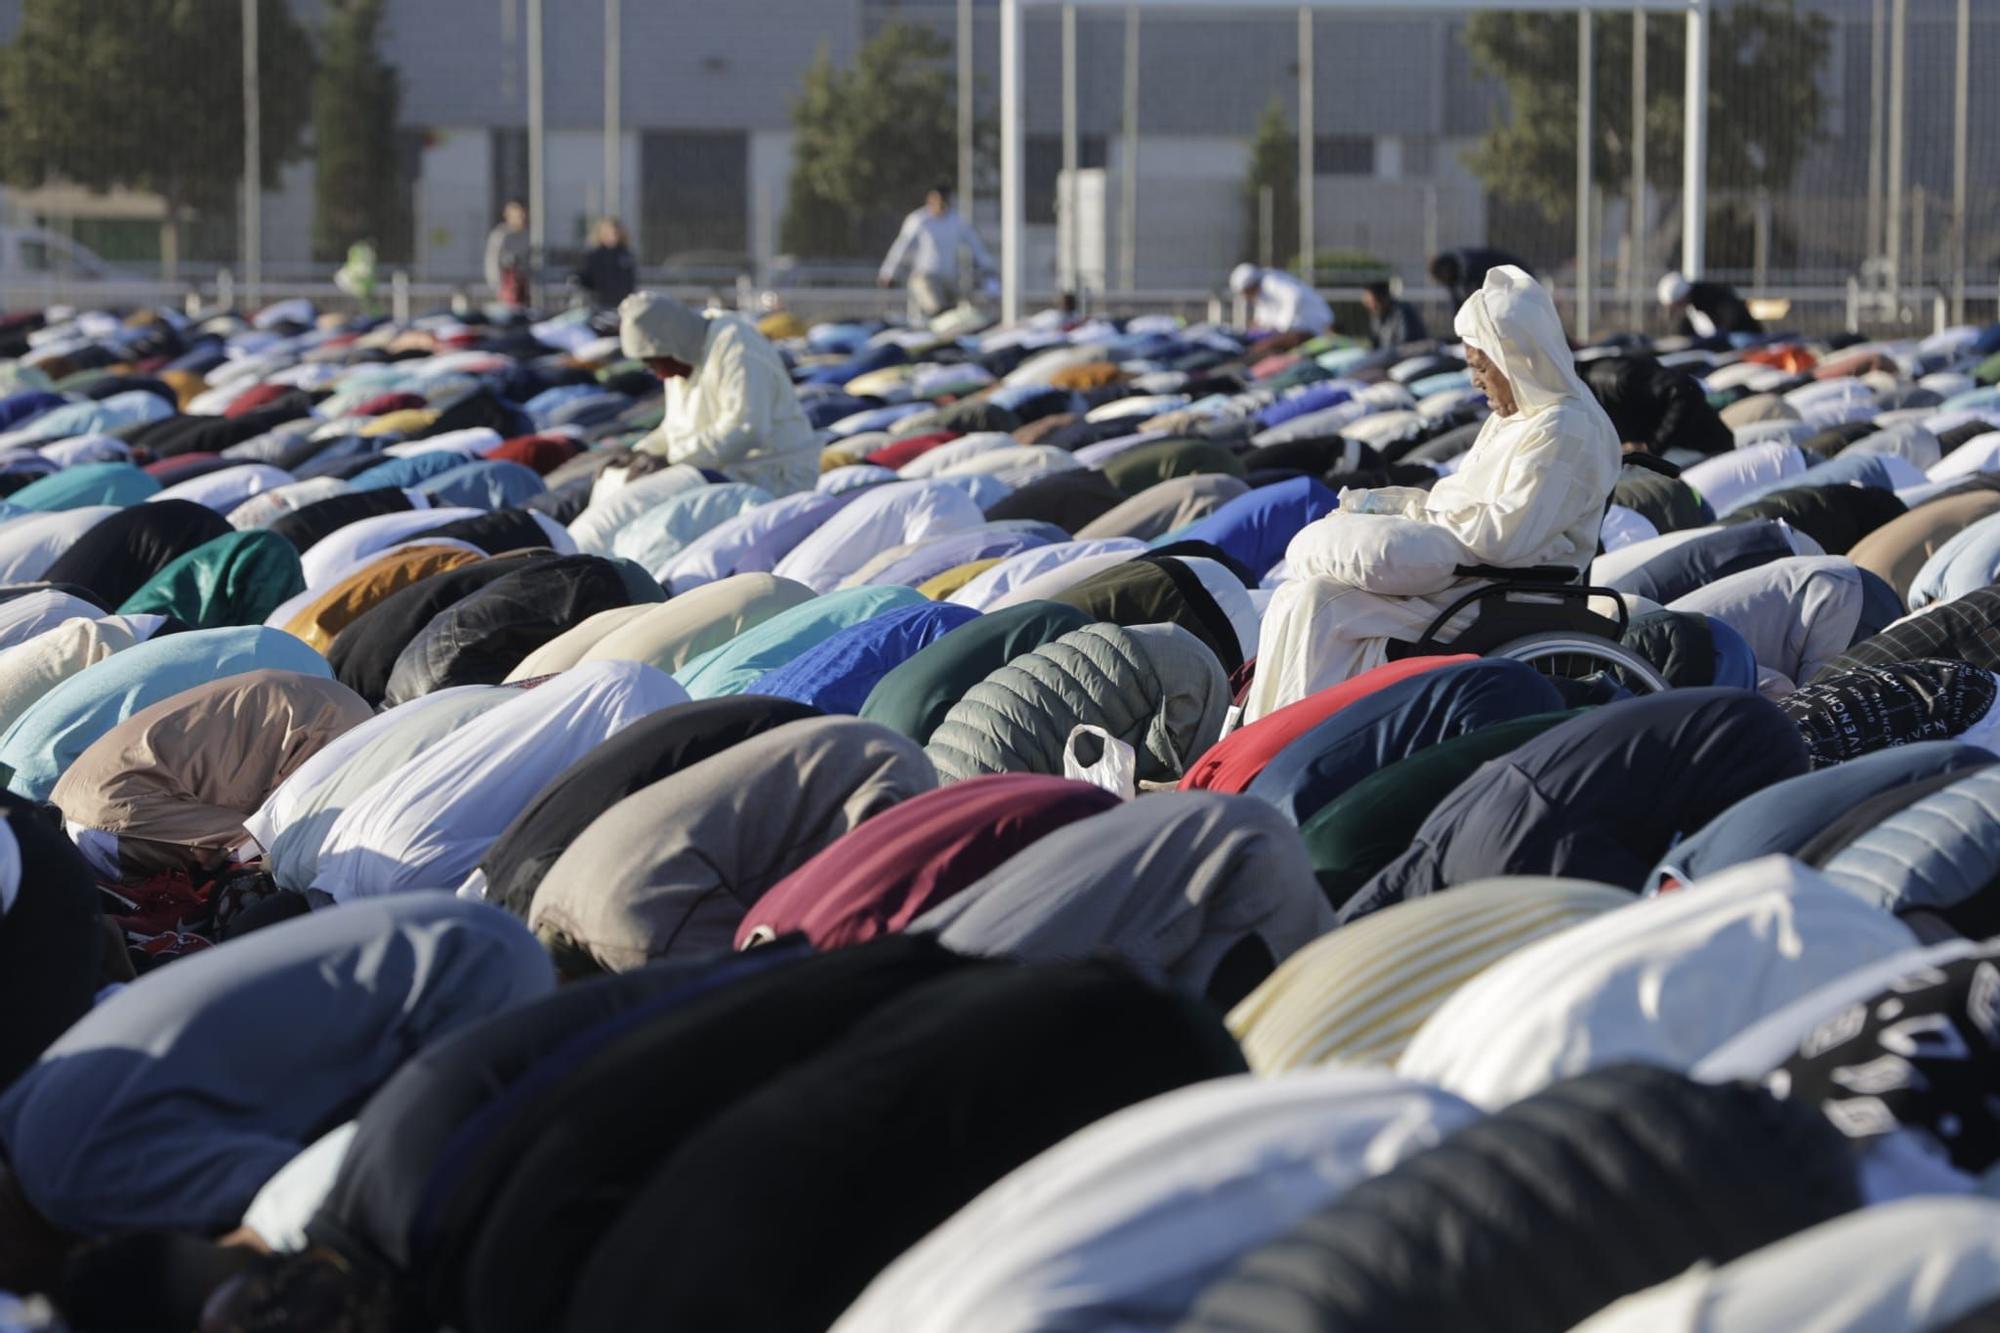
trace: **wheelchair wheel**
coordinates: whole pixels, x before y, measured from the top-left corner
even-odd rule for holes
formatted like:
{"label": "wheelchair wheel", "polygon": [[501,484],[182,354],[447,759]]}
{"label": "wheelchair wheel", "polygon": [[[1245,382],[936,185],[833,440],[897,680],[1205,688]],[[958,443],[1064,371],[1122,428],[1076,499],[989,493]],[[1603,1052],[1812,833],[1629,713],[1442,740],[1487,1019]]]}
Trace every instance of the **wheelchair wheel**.
{"label": "wheelchair wheel", "polygon": [[1555,631],[1528,635],[1502,644],[1486,655],[1524,662],[1549,677],[1579,680],[1599,671],[1610,671],[1636,693],[1646,694],[1666,691],[1670,686],[1651,663],[1615,641],[1586,634]]}

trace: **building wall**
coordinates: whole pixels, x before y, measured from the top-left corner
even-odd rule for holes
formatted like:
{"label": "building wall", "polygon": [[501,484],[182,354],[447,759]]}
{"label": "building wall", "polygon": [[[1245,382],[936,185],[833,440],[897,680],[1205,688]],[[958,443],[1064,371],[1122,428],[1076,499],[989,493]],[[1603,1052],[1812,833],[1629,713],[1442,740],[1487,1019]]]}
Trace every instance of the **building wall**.
{"label": "building wall", "polygon": [[[645,231],[644,200],[672,200],[672,188],[645,188],[643,135],[724,131],[743,136],[742,248],[761,269],[772,258],[790,170],[790,104],[818,51],[846,63],[864,38],[893,22],[919,22],[954,41],[956,0],[623,0],[620,64],[625,191],[620,211],[635,231]],[[1405,271],[1426,245],[1477,241],[1497,214],[1457,157],[1506,106],[1502,89],[1474,69],[1462,40],[1465,16],[1323,11],[1315,17],[1316,134],[1373,141],[1373,176],[1327,176],[1318,183],[1319,248],[1368,248]],[[1296,116],[1297,10],[1278,4],[1267,10],[1203,14],[1198,8],[1149,11],[1141,29],[1142,281],[1174,283],[1241,251],[1240,157],[1260,113],[1275,100],[1288,119]],[[403,72],[402,121],[429,137],[416,187],[419,278],[471,277],[493,209],[493,134],[522,133],[526,119],[526,0],[389,0],[383,52]],[[1777,225],[1792,232],[1800,260],[1836,270],[1856,263],[1867,203],[1871,0],[1798,0],[1838,25],[1823,85],[1829,101],[1824,135],[1792,190],[1773,202]],[[550,235],[564,241],[604,205],[599,127],[604,113],[604,0],[544,0]],[[1906,163],[1911,198],[1925,192],[1925,244],[1941,250],[1951,181],[1955,6],[1945,0],[1911,4]],[[2000,85],[2000,2],[1974,5],[1973,92],[1974,259],[2000,252]],[[1122,118],[1123,12],[1090,9],[1079,15],[1079,130],[1115,172]],[[1027,131],[1043,145],[1061,129],[1059,9],[1037,5],[1026,22]],[[313,174],[309,160],[288,169],[264,202],[267,266],[306,264]],[[982,116],[997,115],[999,0],[975,0],[974,51]],[[1548,263],[1562,263],[1567,224],[1536,228]],[[18,24],[22,0],[0,0],[0,41]],[[1622,87],[1600,88],[1605,116],[1623,120]],[[1662,197],[1661,253],[1671,250],[1676,216]],[[292,0],[303,22],[323,21],[323,0]],[[1623,182],[1605,182],[1608,218],[1617,214]],[[991,225],[991,200],[976,200],[974,215]],[[1733,183],[1716,176],[1710,188],[1725,199]],[[229,74],[230,55],[218,52],[217,78]]]}

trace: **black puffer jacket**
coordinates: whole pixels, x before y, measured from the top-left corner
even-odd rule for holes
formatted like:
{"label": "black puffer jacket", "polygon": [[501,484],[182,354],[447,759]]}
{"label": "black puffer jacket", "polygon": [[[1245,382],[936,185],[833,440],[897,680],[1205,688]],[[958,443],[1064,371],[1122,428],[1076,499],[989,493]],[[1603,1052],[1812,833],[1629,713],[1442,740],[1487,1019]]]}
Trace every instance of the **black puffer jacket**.
{"label": "black puffer jacket", "polygon": [[1735,508],[1720,520],[1726,525],[1763,519],[1781,519],[1812,538],[1830,555],[1845,555],[1860,539],[1907,511],[1907,506],[1892,491],[1870,486],[1833,485],[1787,487],[1767,494]]}
{"label": "black puffer jacket", "polygon": [[498,684],[535,649],[598,612],[632,604],[636,600],[614,561],[597,556],[575,555],[534,563],[509,573],[439,612],[402,650],[391,669],[384,698],[391,707],[439,689],[466,684]]}
{"label": "black puffer jacket", "polygon": [[1600,708],[1544,733],[1477,771],[1438,806],[1419,829],[1410,848],[1376,875],[1342,910],[1343,923],[1390,905],[1490,876],[1533,873],[1578,877],[1637,890],[1677,837],[1693,833],[1737,800],[1808,769],[1807,745],[1785,710],[1745,690],[1718,688],[1681,688]]}
{"label": "black puffer jacket", "polygon": [[1677,477],[1670,477],[1646,467],[1627,464],[1621,468],[1610,502],[1640,514],[1661,534],[1705,526],[1715,521],[1712,509],[1693,489]]}
{"label": "black puffer jacket", "polygon": [[1672,449],[1687,449],[1710,456],[1733,449],[1735,437],[1709,402],[1699,382],[1680,369],[1665,367],[1649,356],[1624,356],[1595,359],[1581,367],[1588,385],[1612,420],[1622,442],[1647,444],[1660,455]]}
{"label": "black puffer jacket", "polygon": [[1749,1085],[1703,1085],[1661,1068],[1622,1064],[1593,1071],[1511,1105],[1347,1192],[1339,1202],[1250,1253],[1204,1294],[1181,1327],[1188,1331],[1390,1333],[1430,1330],[1560,1333],[1615,1300],[1675,1276],[1698,1261],[1726,1262],[1859,1206],[1859,1191],[1850,1150],[1824,1120]]}

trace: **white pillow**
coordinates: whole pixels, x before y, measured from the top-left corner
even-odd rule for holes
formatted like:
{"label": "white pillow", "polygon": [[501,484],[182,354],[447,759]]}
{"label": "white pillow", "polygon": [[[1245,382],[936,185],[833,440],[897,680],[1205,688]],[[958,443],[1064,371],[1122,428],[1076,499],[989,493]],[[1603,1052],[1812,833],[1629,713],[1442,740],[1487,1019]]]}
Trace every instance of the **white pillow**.
{"label": "white pillow", "polygon": [[1461,564],[1474,563],[1470,553],[1447,529],[1429,522],[1400,516],[1337,512],[1301,530],[1286,549],[1286,563],[1293,578],[1323,576],[1362,590],[1393,596],[1423,596],[1440,592],[1461,580],[1454,570]]}

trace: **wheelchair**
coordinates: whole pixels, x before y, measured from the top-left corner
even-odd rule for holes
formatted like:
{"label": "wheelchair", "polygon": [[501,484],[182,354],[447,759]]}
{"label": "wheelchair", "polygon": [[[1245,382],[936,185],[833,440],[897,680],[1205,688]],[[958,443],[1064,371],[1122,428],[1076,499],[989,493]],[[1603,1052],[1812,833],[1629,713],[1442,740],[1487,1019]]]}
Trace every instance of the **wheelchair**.
{"label": "wheelchair", "polygon": [[[1450,602],[1416,641],[1391,644],[1389,659],[1463,653],[1518,660],[1553,679],[1582,680],[1599,673],[1610,674],[1637,695],[1667,690],[1670,686],[1653,665],[1621,643],[1630,618],[1622,598],[1614,590],[1586,585],[1581,571],[1565,566],[1513,568],[1463,564],[1454,571],[1460,578],[1489,580]],[[1608,597],[1616,608],[1615,618],[1596,613],[1588,603],[1593,596]],[[1447,628],[1466,611],[1477,608],[1473,622],[1454,633]]]}

